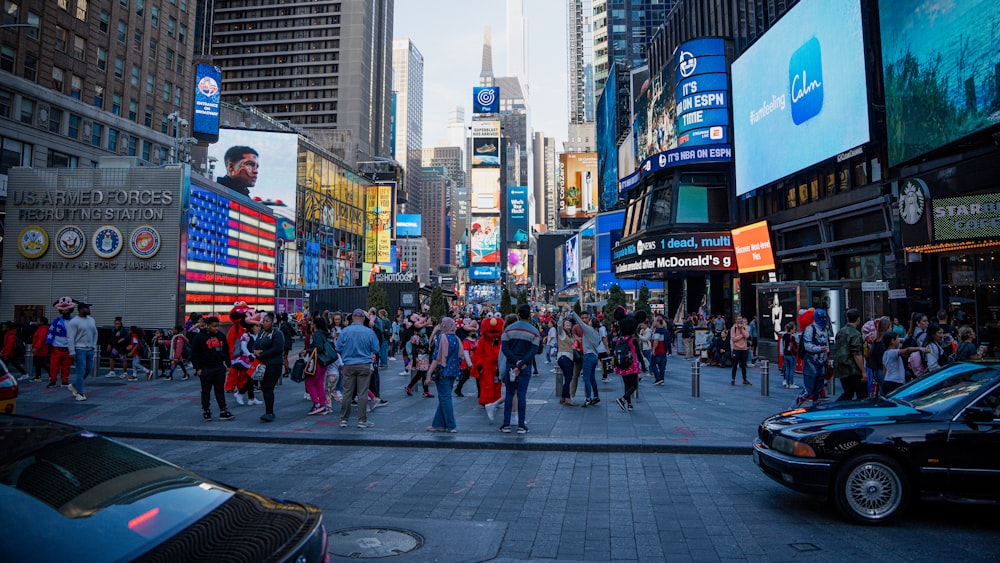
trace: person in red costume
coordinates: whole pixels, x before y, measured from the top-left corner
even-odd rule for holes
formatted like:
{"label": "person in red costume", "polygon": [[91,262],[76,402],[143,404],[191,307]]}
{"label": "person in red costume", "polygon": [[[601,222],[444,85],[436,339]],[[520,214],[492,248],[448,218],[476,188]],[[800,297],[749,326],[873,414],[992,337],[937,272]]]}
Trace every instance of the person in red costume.
{"label": "person in red costume", "polygon": [[501,392],[502,388],[498,374],[498,363],[501,344],[501,339],[504,328],[504,321],[500,313],[490,313],[485,316],[480,324],[480,337],[472,358],[472,376],[477,378],[479,391],[479,404],[484,406],[489,420],[493,421],[496,408],[502,399]]}
{"label": "person in red costume", "polygon": [[[232,352],[242,337],[247,332],[243,320],[254,311],[245,302],[241,301],[235,303],[229,314],[232,325],[226,335],[229,353],[231,362],[238,358],[232,357]],[[231,392],[238,393],[239,388],[245,385],[245,379],[247,378],[246,369],[232,364],[227,374],[224,388],[226,392]]]}

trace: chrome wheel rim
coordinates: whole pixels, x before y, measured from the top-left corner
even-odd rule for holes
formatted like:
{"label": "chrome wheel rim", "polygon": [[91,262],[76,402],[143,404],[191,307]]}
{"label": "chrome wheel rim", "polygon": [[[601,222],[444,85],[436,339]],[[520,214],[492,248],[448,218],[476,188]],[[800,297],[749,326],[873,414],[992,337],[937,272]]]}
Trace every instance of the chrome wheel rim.
{"label": "chrome wheel rim", "polygon": [[859,465],[850,472],[846,485],[846,498],[851,509],[858,514],[870,519],[882,519],[892,514],[899,506],[902,500],[902,485],[896,472],[883,463],[877,462],[868,462]]}

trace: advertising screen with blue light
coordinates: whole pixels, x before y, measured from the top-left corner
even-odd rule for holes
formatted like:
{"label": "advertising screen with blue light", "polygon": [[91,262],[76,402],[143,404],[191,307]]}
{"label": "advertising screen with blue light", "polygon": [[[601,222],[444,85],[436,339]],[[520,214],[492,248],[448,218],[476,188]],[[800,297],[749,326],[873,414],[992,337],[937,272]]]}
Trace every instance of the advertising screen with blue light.
{"label": "advertising screen with blue light", "polygon": [[528,223],[528,188],[525,186],[510,186],[507,190],[507,242],[518,244],[527,244],[529,240]]}
{"label": "advertising screen with blue light", "polygon": [[742,195],[811,165],[868,142],[870,138],[862,20],[859,0],[804,0],[789,11],[765,34],[732,64],[733,103],[736,185],[737,195]]}
{"label": "advertising screen with blue light", "polygon": [[199,63],[196,67],[196,76],[194,110],[192,129],[192,135],[201,141],[212,143],[217,141],[219,136],[219,108],[221,96],[221,69],[217,66]]}
{"label": "advertising screen with blue light", "polygon": [[618,65],[611,65],[605,85],[597,104],[596,121],[596,137],[602,141],[597,144],[599,193],[599,211],[608,211],[618,204],[618,159],[617,98],[619,88]]}
{"label": "advertising screen with blue light", "polygon": [[500,97],[500,87],[473,87],[473,114],[492,114],[499,113]]}
{"label": "advertising screen with blue light", "polygon": [[422,215],[418,214],[396,214],[396,237],[418,237],[422,236]]}

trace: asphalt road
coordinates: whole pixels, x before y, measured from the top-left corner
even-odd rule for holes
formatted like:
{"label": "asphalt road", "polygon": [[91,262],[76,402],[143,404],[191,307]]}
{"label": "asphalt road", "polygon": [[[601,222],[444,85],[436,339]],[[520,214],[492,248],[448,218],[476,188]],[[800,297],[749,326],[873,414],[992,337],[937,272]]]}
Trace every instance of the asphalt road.
{"label": "asphalt road", "polygon": [[410,553],[381,561],[527,561],[531,560],[746,561],[996,561],[1000,535],[994,508],[918,503],[889,527],[860,527],[845,522],[831,506],[789,490],[769,480],[751,462],[750,456],[667,453],[591,453],[320,445],[131,439],[125,441],[215,480],[281,498],[302,500],[322,507],[328,532],[361,527],[405,529],[419,534],[425,543]]}

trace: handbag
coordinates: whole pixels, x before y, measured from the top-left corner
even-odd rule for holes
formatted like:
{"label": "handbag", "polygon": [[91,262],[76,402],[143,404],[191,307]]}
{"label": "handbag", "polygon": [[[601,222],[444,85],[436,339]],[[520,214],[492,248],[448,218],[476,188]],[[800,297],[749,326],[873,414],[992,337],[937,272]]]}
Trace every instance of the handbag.
{"label": "handbag", "polygon": [[258,360],[254,360],[250,368],[250,376],[252,380],[259,381],[263,379],[266,370],[266,366]]}
{"label": "handbag", "polygon": [[306,377],[314,376],[317,372],[319,361],[318,363],[317,352],[314,348],[305,358],[305,366],[303,372]]}
{"label": "handbag", "polygon": [[294,364],[290,375],[290,379],[294,382],[299,383],[305,381],[305,374],[304,372],[306,364],[306,360],[303,358],[299,358]]}
{"label": "handbag", "polygon": [[432,382],[437,382],[443,377],[443,373],[444,369],[443,367],[439,365],[434,370],[431,375]]}

